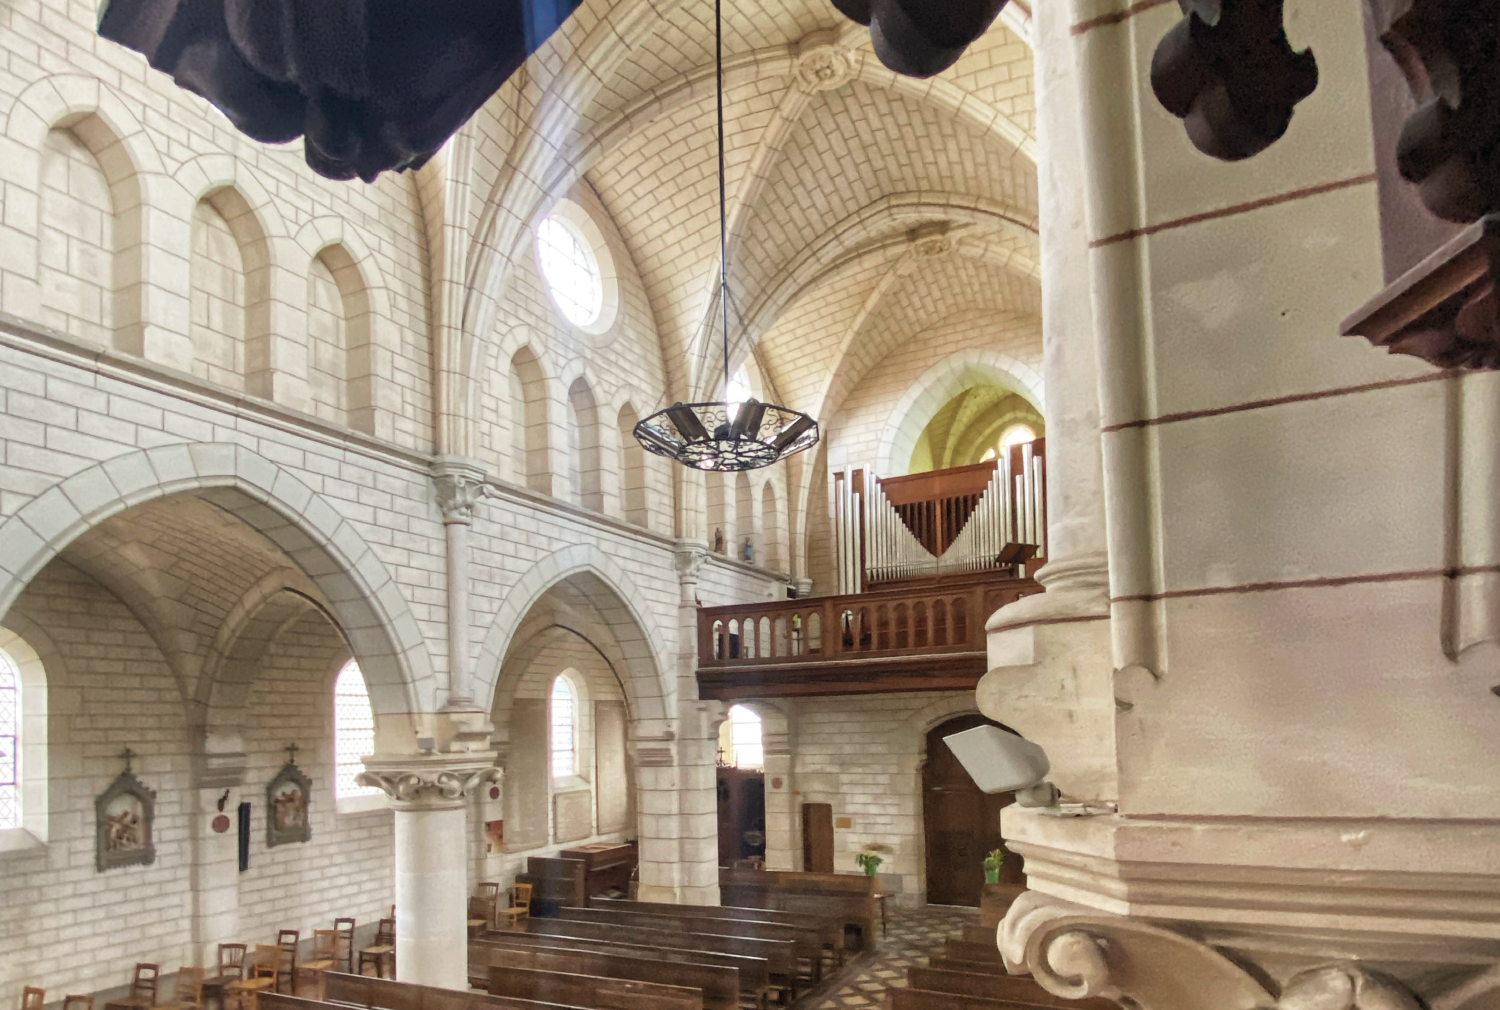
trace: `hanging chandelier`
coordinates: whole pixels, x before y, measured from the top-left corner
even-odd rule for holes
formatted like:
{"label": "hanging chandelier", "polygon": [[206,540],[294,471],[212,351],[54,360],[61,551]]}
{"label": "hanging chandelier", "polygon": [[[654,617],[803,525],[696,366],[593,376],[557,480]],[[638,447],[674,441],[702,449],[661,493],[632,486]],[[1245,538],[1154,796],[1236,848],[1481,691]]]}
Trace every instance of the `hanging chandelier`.
{"label": "hanging chandelier", "polygon": [[[639,421],[633,434],[645,450],[702,471],[741,471],[765,467],[818,443],[819,427],[815,419],[797,410],[748,398],[744,401],[678,402]],[[727,398],[729,385],[729,332],[731,300],[727,236],[722,18],[722,0],[715,0],[717,125],[720,247],[719,309],[722,320],[724,391]]]}

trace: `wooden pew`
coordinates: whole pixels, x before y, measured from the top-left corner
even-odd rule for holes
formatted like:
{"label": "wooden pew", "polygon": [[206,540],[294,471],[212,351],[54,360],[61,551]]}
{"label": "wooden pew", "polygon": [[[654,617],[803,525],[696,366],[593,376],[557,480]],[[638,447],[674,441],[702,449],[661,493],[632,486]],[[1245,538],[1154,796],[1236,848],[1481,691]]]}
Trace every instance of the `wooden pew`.
{"label": "wooden pew", "polygon": [[1008,1000],[1037,1007],[1076,1008],[1080,1010],[1119,1010],[1113,1001],[1098,999],[1071,1000],[1051,994],[1029,976],[995,975],[953,971],[914,966],[908,970],[908,988],[932,992],[1000,1000]]}
{"label": "wooden pew", "polygon": [[738,969],[651,958],[619,952],[615,953],[499,943],[491,944],[479,939],[469,944],[469,974],[471,981],[488,979],[491,967],[514,967],[659,984],[700,990],[703,1010],[738,1010],[742,996]]}
{"label": "wooden pew", "polygon": [[628,980],[493,965],[490,969],[489,990],[491,995],[512,997],[537,1002],[549,1002],[598,1010],[703,1010],[702,994],[697,989]]}
{"label": "wooden pew", "polygon": [[737,973],[741,998],[762,1005],[771,986],[770,969],[765,958],[706,951],[652,946],[615,940],[603,940],[574,936],[555,936],[541,933],[489,932],[470,942],[493,946],[526,949],[542,948],[591,951],[608,954],[617,953],[656,960],[734,969]]}
{"label": "wooden pew", "polygon": [[761,907],[796,912],[840,915],[846,928],[858,929],[863,945],[872,944],[879,912],[874,896],[879,878],[859,875],[720,868],[721,898],[725,904],[741,907]]}
{"label": "wooden pew", "polygon": [[769,940],[712,934],[701,934],[669,929],[632,928],[624,936],[617,925],[555,918],[533,918],[527,922],[528,932],[557,936],[577,936],[608,941],[616,941],[627,938],[638,944],[669,948],[744,955],[763,959],[767,962],[771,987],[790,991],[795,996],[798,968],[796,944],[785,940]]}
{"label": "wooden pew", "polygon": [[824,948],[832,951],[837,959],[842,961],[844,952],[842,924],[838,916],[803,913],[751,907],[688,905],[591,897],[588,903],[589,907],[672,915],[685,912],[704,917],[735,921],[760,921],[799,926],[816,930],[820,933]]}
{"label": "wooden pew", "polygon": [[574,921],[589,921],[615,925],[631,929],[639,927],[650,928],[679,929],[691,933],[736,936],[770,940],[789,940],[795,944],[799,958],[807,958],[811,978],[815,983],[822,978],[822,940],[817,931],[809,928],[761,921],[727,920],[701,916],[685,910],[670,914],[634,912],[589,907],[585,908],[564,908],[559,911],[559,919]]}
{"label": "wooden pew", "polygon": [[558,909],[565,906],[580,906],[586,904],[585,864],[578,860],[543,857],[528,857],[526,872],[515,876],[516,883],[530,883],[533,887],[531,913],[533,917],[555,915]]}
{"label": "wooden pew", "polygon": [[[490,995],[361,976],[343,975],[343,979],[372,984],[367,985],[348,982],[338,985],[321,1001],[267,992],[257,995],[261,1010],[326,1010],[353,1006],[370,1008],[374,1010],[555,1010],[559,1005]],[[339,998],[334,998],[331,992],[337,992]],[[331,980],[335,973],[327,973]]]}

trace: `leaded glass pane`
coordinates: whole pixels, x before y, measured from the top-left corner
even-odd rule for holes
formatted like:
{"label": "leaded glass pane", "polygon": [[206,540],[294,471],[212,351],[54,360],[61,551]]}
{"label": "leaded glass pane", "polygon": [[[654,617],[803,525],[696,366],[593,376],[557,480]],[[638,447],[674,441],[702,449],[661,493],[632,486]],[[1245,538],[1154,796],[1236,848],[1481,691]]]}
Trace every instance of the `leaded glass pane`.
{"label": "leaded glass pane", "polygon": [[20,719],[19,674],[12,659],[5,652],[0,652],[0,830],[16,828],[21,825],[22,816],[19,787],[20,765]]}
{"label": "leaded glass pane", "polygon": [[551,699],[551,740],[552,774],[555,779],[575,775],[575,702],[573,690],[567,679],[559,676],[554,683]]}
{"label": "leaded glass pane", "polygon": [[374,753],[374,727],[373,714],[362,672],[353,659],[340,671],[335,688],[335,745],[336,757],[335,786],[337,798],[376,794],[378,789],[358,785],[354,779],[364,770],[363,758]]}

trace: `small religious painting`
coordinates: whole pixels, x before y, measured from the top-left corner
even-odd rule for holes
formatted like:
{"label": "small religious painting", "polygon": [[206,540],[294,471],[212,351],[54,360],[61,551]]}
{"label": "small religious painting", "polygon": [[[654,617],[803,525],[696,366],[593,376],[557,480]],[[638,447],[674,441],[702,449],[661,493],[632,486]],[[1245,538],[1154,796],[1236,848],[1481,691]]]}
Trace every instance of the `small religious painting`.
{"label": "small religious painting", "polygon": [[152,864],[155,858],[153,834],[155,792],[149,789],[132,773],[133,752],[128,747],[120,756],[125,762],[125,769],[96,800],[96,867],[99,872],[122,866]]}
{"label": "small religious painting", "polygon": [[308,842],[312,836],[309,810],[312,782],[295,763],[295,754],[299,748],[294,744],[288,747],[288,760],[267,787],[267,847],[291,843]]}
{"label": "small religious painting", "polygon": [[504,820],[492,820],[485,822],[485,829],[488,852],[497,853],[504,851]]}

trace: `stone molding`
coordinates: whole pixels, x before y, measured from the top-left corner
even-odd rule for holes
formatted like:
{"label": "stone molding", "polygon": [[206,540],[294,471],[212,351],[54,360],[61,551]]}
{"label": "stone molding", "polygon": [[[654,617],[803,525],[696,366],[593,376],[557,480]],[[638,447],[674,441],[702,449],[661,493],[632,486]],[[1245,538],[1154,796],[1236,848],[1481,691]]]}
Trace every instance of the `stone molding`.
{"label": "stone molding", "polygon": [[380,789],[389,796],[397,810],[443,809],[461,807],[472,790],[501,780],[502,770],[491,762],[481,764],[475,760],[476,755],[464,755],[460,758],[435,757],[431,758],[365,758],[365,770],[356,777],[357,784]]}
{"label": "stone molding", "polygon": [[[1171,922],[1150,922],[1114,915],[1034,891],[1026,891],[1012,906],[998,930],[997,945],[1011,973],[1029,972],[1047,991],[1068,999],[1105,998],[1150,1010],[1424,1010],[1430,1008],[1481,1010],[1500,990],[1500,969],[1490,968],[1441,993],[1418,993],[1405,982],[1358,961],[1340,961],[1300,970],[1278,985],[1272,964],[1253,974],[1240,965],[1250,959],[1244,951],[1235,951],[1235,960],[1187,930],[1179,932]],[[1455,964],[1453,973],[1427,972],[1424,977],[1451,977],[1473,964]]]}

